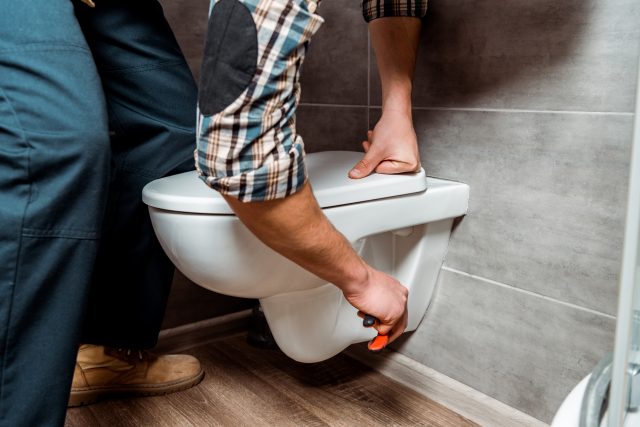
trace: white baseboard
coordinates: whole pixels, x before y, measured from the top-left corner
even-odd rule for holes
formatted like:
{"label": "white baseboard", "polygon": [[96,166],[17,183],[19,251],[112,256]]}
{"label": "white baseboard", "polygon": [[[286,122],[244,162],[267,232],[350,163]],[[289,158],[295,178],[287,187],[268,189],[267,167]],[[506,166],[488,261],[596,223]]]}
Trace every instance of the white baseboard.
{"label": "white baseboard", "polygon": [[[397,352],[389,351],[373,355],[362,345],[354,345],[346,350],[345,354],[361,362],[382,374],[484,427],[549,427],[547,424],[509,406],[451,378],[419,363]],[[156,351],[165,353],[182,351],[246,332],[252,310],[238,312],[161,331]]]}
{"label": "white baseboard", "polygon": [[549,427],[547,424],[509,406],[501,402],[403,355],[397,352],[391,351],[375,354],[369,352],[364,345],[355,345],[344,351],[347,355],[369,366],[375,370],[388,377],[482,426],[489,427]]}
{"label": "white baseboard", "polygon": [[161,353],[178,352],[191,348],[203,345],[245,332],[248,328],[249,319],[251,314],[251,309],[229,314],[164,330],[160,332],[158,343],[154,350]]}

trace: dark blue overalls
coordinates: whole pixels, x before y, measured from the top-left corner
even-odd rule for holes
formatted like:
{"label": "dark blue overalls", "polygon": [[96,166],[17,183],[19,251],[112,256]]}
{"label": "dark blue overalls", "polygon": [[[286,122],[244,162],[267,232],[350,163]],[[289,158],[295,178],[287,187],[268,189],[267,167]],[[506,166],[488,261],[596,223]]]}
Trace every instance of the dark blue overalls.
{"label": "dark blue overalls", "polygon": [[153,234],[146,208],[141,201],[141,188],[151,180],[193,168],[194,129],[196,114],[196,86],[159,5],[155,0],[100,0],[95,10],[70,0],[0,0],[0,425],[4,427],[62,425],[79,341],[121,347],[147,348],[155,345],[166,303],[173,270]]}

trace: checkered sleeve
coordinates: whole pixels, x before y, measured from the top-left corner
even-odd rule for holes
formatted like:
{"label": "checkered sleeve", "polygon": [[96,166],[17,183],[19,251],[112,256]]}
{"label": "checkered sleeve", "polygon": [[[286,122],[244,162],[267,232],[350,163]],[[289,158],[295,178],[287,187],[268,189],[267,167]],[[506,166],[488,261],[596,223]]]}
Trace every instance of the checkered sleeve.
{"label": "checkered sleeve", "polygon": [[295,114],[300,95],[299,74],[309,40],[323,22],[321,17],[313,13],[317,4],[310,4],[308,0],[212,0],[199,92],[196,159],[196,166],[199,176],[213,189],[244,202],[261,201],[283,198],[298,191],[306,181],[303,140],[296,132]]}
{"label": "checkered sleeve", "polygon": [[427,0],[362,0],[362,9],[364,18],[368,22],[375,19],[383,17],[424,17],[427,10]]}

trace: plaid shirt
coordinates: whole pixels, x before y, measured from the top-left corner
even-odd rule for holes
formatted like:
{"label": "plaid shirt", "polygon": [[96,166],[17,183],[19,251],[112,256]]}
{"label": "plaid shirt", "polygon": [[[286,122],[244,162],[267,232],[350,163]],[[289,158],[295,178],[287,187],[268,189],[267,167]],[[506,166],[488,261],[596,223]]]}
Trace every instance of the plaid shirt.
{"label": "plaid shirt", "polygon": [[383,17],[404,16],[422,17],[426,14],[427,8],[427,0],[363,0],[362,5],[363,15],[366,21],[369,22],[374,19]]}
{"label": "plaid shirt", "polygon": [[[237,0],[248,9],[255,23],[258,47],[256,72],[244,92],[223,110],[209,116],[198,111],[198,135],[195,153],[198,175],[213,189],[244,202],[272,200],[286,197],[298,191],[304,184],[307,178],[304,160],[304,147],[302,139],[296,132],[295,114],[300,95],[299,74],[309,40],[322,25],[323,19],[310,11],[316,5],[307,5],[312,0]],[[423,16],[426,11],[426,0],[363,0],[363,13],[366,21],[385,16]],[[212,0],[212,10],[222,0]],[[219,39],[218,44],[226,42]]]}

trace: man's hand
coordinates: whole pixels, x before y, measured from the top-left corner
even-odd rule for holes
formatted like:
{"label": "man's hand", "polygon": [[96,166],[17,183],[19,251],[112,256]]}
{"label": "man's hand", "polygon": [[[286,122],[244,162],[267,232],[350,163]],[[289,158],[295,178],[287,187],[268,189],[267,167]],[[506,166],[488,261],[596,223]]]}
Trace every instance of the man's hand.
{"label": "man's hand", "polygon": [[80,0],[84,3],[93,8],[95,7],[95,3],[91,0]]}
{"label": "man's hand", "polygon": [[369,271],[367,283],[357,291],[352,293],[345,290],[344,294],[349,303],[358,309],[361,317],[367,314],[374,316],[378,320],[373,326],[380,335],[389,335],[389,343],[401,335],[407,326],[408,318],[407,306],[408,290],[399,281],[384,273],[367,266]]}
{"label": "man's hand", "polygon": [[349,173],[350,178],[363,178],[374,172],[385,174],[394,174],[408,172],[417,172],[420,168],[420,158],[417,143],[417,137],[412,124],[411,113],[396,110],[388,109],[383,114],[373,131],[368,131],[367,140],[362,143],[366,155],[360,160]]}

